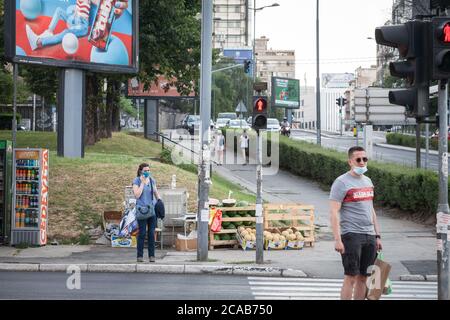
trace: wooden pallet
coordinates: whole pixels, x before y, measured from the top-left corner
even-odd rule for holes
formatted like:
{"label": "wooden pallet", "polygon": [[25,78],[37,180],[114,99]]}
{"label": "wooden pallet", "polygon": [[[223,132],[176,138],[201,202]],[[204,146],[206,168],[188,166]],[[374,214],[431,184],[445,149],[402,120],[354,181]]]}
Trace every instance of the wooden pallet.
{"label": "wooden pallet", "polygon": [[[213,235],[219,234],[217,235],[224,234],[236,234],[237,229],[223,229],[219,232],[215,233],[210,230],[209,245],[209,249],[212,250],[219,246],[233,246],[234,248],[238,248],[238,240],[215,240]],[[217,207],[224,213],[228,212],[247,211],[255,211],[255,206],[248,206],[246,207]],[[223,222],[256,222],[256,217],[227,217],[223,218]]]}
{"label": "wooden pallet", "polygon": [[282,220],[292,222],[286,227],[294,227],[298,230],[303,231],[305,238],[305,245],[308,244],[313,248],[315,241],[314,209],[314,206],[297,204],[264,204],[264,229],[273,228],[273,222]]}

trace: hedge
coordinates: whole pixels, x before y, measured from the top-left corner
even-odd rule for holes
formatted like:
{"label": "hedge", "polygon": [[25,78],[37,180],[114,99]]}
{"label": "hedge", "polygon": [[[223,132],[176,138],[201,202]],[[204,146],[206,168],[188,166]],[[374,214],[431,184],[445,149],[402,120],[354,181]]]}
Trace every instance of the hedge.
{"label": "hedge", "polygon": [[[375,187],[375,201],[378,205],[398,208],[402,210],[430,215],[436,213],[438,200],[438,191],[439,179],[437,174],[432,171],[401,166],[394,164],[370,161],[366,175],[370,177]],[[347,154],[329,149],[325,149],[319,146],[309,143],[290,139],[281,135],[279,148],[280,158],[280,168],[299,176],[308,178],[330,187],[336,178],[348,171]],[[249,134],[254,135],[254,131]]]}
{"label": "hedge", "polygon": [[[386,136],[387,143],[392,145],[396,145],[414,148],[416,148],[416,137],[414,136],[397,133],[388,133]],[[429,145],[431,150],[438,150],[438,140],[436,139],[430,139],[430,143]],[[423,137],[421,137],[421,148],[426,148],[426,139]]]}
{"label": "hedge", "polygon": [[[0,129],[3,130],[12,130],[12,125],[13,117],[14,117],[12,113],[0,113]],[[16,115],[16,120],[18,125],[21,121],[21,116],[18,112]]]}
{"label": "hedge", "polygon": [[[369,161],[367,176],[371,178],[375,188],[375,200],[377,204],[399,208],[403,210],[429,214],[435,213],[437,209],[438,197],[438,186],[439,180],[437,174],[431,171],[419,169],[414,169],[393,164],[381,163],[374,161]],[[313,179],[327,185],[331,186],[335,179],[349,170],[346,154],[336,151],[322,148],[305,142],[289,140],[285,137],[280,137],[280,164],[282,168],[297,175]]]}

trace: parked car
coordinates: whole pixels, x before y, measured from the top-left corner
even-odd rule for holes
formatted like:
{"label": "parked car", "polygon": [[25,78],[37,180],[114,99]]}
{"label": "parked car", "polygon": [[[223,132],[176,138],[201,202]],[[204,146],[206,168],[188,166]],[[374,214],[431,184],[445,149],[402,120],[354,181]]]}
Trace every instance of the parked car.
{"label": "parked car", "polygon": [[238,129],[251,130],[251,128],[245,120],[241,119],[237,119],[235,120],[231,120],[228,126],[228,128],[233,129]]}
{"label": "parked car", "polygon": [[225,119],[223,118],[227,119],[234,120],[238,118],[236,113],[234,112],[226,112],[222,113],[219,113],[217,119]]}
{"label": "parked car", "polygon": [[181,122],[181,127],[186,130],[188,130],[191,135],[195,134],[194,133],[194,129],[195,125],[199,125],[199,124],[201,120],[199,115],[186,115],[186,116]]}
{"label": "parked car", "polygon": [[268,118],[267,121],[267,131],[279,132],[281,128],[279,123],[278,119],[274,118]]}

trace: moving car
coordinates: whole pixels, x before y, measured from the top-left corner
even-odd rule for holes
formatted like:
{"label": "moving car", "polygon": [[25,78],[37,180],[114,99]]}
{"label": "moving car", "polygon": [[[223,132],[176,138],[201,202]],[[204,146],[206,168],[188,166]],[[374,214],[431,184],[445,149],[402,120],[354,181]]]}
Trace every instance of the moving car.
{"label": "moving car", "polygon": [[220,129],[227,126],[229,124],[230,120],[231,119],[225,118],[219,118],[221,119],[217,119],[215,126],[216,129]]}
{"label": "moving car", "polygon": [[194,133],[194,127],[199,124],[201,120],[199,115],[186,115],[186,116],[181,122],[181,127],[186,130],[188,130],[191,135],[195,134]]}
{"label": "moving car", "polygon": [[217,119],[227,119],[234,120],[238,118],[236,113],[232,112],[226,112],[222,113],[219,113]]}
{"label": "moving car", "polygon": [[268,118],[267,121],[267,131],[279,132],[281,128],[279,123],[278,119],[274,118]]}
{"label": "moving car", "polygon": [[228,128],[232,129],[236,129],[251,130],[251,128],[245,120],[241,119],[237,119],[235,120],[231,120],[228,126]]}

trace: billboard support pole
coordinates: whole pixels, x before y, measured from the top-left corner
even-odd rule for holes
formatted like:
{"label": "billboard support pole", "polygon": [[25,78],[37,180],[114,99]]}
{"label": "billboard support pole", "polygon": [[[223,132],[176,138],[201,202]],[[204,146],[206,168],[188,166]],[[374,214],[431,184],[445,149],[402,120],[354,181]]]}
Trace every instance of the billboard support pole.
{"label": "billboard support pole", "polygon": [[85,73],[83,70],[71,69],[63,69],[60,74],[60,80],[58,94],[58,151],[58,156],[73,158],[84,158],[84,136],[85,126],[84,122],[85,106]]}
{"label": "billboard support pole", "polygon": [[17,125],[17,121],[16,117],[17,115],[17,86],[18,70],[18,66],[15,62],[13,65],[13,114],[12,129],[13,149],[16,148],[16,139]]}

